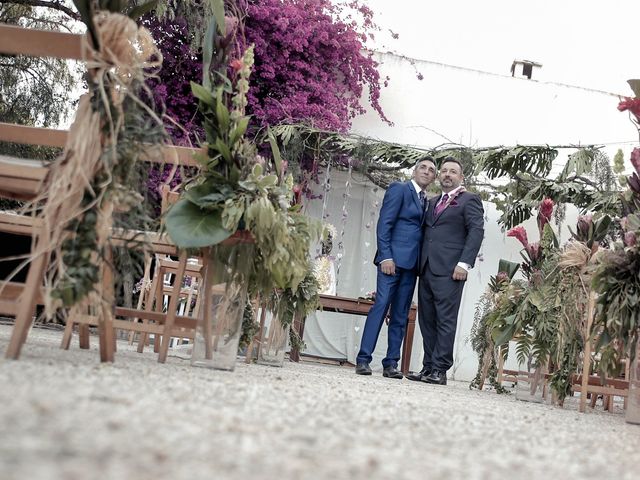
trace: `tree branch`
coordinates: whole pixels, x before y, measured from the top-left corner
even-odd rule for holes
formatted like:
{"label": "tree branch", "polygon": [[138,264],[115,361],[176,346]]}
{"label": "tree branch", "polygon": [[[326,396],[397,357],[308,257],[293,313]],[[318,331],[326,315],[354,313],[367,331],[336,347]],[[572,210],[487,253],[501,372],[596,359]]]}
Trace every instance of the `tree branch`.
{"label": "tree branch", "polygon": [[9,4],[24,5],[35,7],[42,7],[54,9],[64,13],[73,19],[79,21],[81,16],[76,12],[63,4],[56,1],[38,0],[7,0],[5,3]]}

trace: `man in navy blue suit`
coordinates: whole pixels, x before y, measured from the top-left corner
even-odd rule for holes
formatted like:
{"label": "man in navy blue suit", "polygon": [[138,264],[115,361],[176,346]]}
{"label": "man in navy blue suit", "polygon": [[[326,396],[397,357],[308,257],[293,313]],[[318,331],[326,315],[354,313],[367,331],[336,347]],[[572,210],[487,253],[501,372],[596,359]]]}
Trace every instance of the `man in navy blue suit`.
{"label": "man in navy blue suit", "polygon": [[474,265],[484,236],[484,213],[480,196],[466,191],[462,185],[463,177],[462,165],[454,158],[446,157],[440,165],[439,180],[442,190],[441,194],[430,199],[425,221],[421,254],[420,277],[418,292],[418,315],[424,350],[423,367],[420,372],[407,374],[407,378],[434,384],[446,385],[446,371],[453,365],[453,350],[460,302],[468,272]]}
{"label": "man in navy blue suit", "polygon": [[377,225],[377,251],[373,262],[377,267],[377,278],[376,299],[368,314],[362,336],[360,349],[356,361],[356,373],[362,375],[371,375],[372,371],[369,365],[387,312],[391,309],[388,327],[388,347],[386,356],[382,361],[384,377],[402,379],[403,375],[397,368],[408,316],[417,278],[422,235],[422,225],[425,217],[426,197],[425,188],[434,181],[436,174],[435,162],[430,158],[426,158],[416,163],[411,181],[391,183],[385,194]]}

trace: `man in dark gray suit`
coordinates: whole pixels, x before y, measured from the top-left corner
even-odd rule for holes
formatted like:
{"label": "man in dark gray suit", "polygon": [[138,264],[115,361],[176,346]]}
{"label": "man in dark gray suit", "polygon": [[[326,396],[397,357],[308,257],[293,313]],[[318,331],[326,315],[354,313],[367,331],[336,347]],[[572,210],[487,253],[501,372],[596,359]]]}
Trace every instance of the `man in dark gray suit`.
{"label": "man in dark gray suit", "polygon": [[484,236],[484,213],[480,196],[466,191],[462,185],[463,177],[461,162],[447,156],[441,164],[439,177],[442,193],[430,199],[425,221],[425,227],[421,253],[418,305],[419,322],[424,348],[423,367],[421,371],[407,375],[407,379],[423,381],[427,383],[446,385],[446,371],[453,365],[453,351],[459,308],[463,290],[469,269],[473,267]]}

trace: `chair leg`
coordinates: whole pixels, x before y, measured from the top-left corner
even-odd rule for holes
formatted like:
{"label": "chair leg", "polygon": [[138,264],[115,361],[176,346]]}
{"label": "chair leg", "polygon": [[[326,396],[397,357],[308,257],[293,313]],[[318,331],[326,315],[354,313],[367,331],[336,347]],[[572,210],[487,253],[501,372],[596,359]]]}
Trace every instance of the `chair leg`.
{"label": "chair leg", "polygon": [[67,320],[64,331],[63,337],[61,343],[61,349],[68,350],[69,348],[73,333],[73,329],[74,323],[70,316]]}
{"label": "chair leg", "polygon": [[158,362],[165,363],[167,358],[169,345],[171,338],[171,334],[175,321],[176,314],[180,293],[182,281],[186,267],[187,255],[186,250],[181,250],[179,257],[179,262],[175,276],[164,327],[164,331],[163,333],[159,351]]}
{"label": "chair leg", "polygon": [[595,307],[595,293],[591,292],[589,298],[587,309],[587,318],[585,334],[586,341],[585,344],[583,356],[583,367],[581,383],[581,392],[579,408],[580,413],[584,413],[586,409],[586,403],[587,399],[586,397],[588,389],[588,382],[591,366],[591,342],[589,339],[589,335],[591,328]]}
{"label": "chair leg", "polygon": [[81,324],[78,326],[79,334],[79,349],[90,349],[90,335],[89,326],[85,324]]}
{"label": "chair leg", "polygon": [[[154,311],[154,305],[159,298],[161,298],[162,286],[162,277],[160,263],[160,259],[157,254],[155,257],[155,267],[154,274],[151,285],[147,294],[143,310],[149,312]],[[145,346],[149,344],[149,335],[145,332],[141,332],[138,336],[138,342],[137,353],[143,353]],[[149,320],[143,318],[142,323],[145,324],[149,323]]]}
{"label": "chair leg", "polygon": [[114,362],[115,344],[115,330],[113,326],[113,310],[115,302],[113,272],[112,268],[113,264],[113,253],[111,248],[107,246],[105,253],[105,258],[102,264],[102,276],[103,298],[99,308],[98,323],[99,342],[100,358],[101,362]]}
{"label": "chair leg", "polygon": [[[23,292],[19,298],[19,303],[15,323],[7,350],[5,354],[7,359],[18,359],[22,346],[26,341],[27,336],[32,323],[36,308],[36,297],[42,282],[46,263],[45,254],[40,254],[35,258],[30,266]],[[38,252],[37,243],[34,251]]]}

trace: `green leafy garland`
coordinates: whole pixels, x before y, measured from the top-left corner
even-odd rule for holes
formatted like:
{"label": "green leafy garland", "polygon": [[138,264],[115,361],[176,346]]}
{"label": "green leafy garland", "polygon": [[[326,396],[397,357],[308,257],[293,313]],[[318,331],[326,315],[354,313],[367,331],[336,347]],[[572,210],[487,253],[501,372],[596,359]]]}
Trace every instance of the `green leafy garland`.
{"label": "green leafy garland", "polygon": [[[361,172],[377,185],[385,188],[392,182],[404,178],[402,170],[413,167],[417,161],[427,155],[433,156],[437,163],[449,155],[462,162],[467,188],[479,192],[484,199],[494,202],[502,214],[500,222],[506,229],[521,223],[532,216],[534,210],[543,198],[550,198],[557,203],[571,203],[586,211],[601,211],[612,214],[619,207],[618,188],[607,157],[594,146],[577,147],[569,145],[550,146],[538,145],[506,147],[501,146],[473,149],[459,145],[446,144],[427,149],[376,140],[358,135],[324,131],[304,125],[280,125],[272,129],[289,161],[302,165],[313,159],[314,167],[332,164],[335,168],[346,167],[347,163]],[[560,150],[573,150],[563,171],[554,179],[547,178]],[[493,183],[495,179],[504,179],[508,182]]]}

